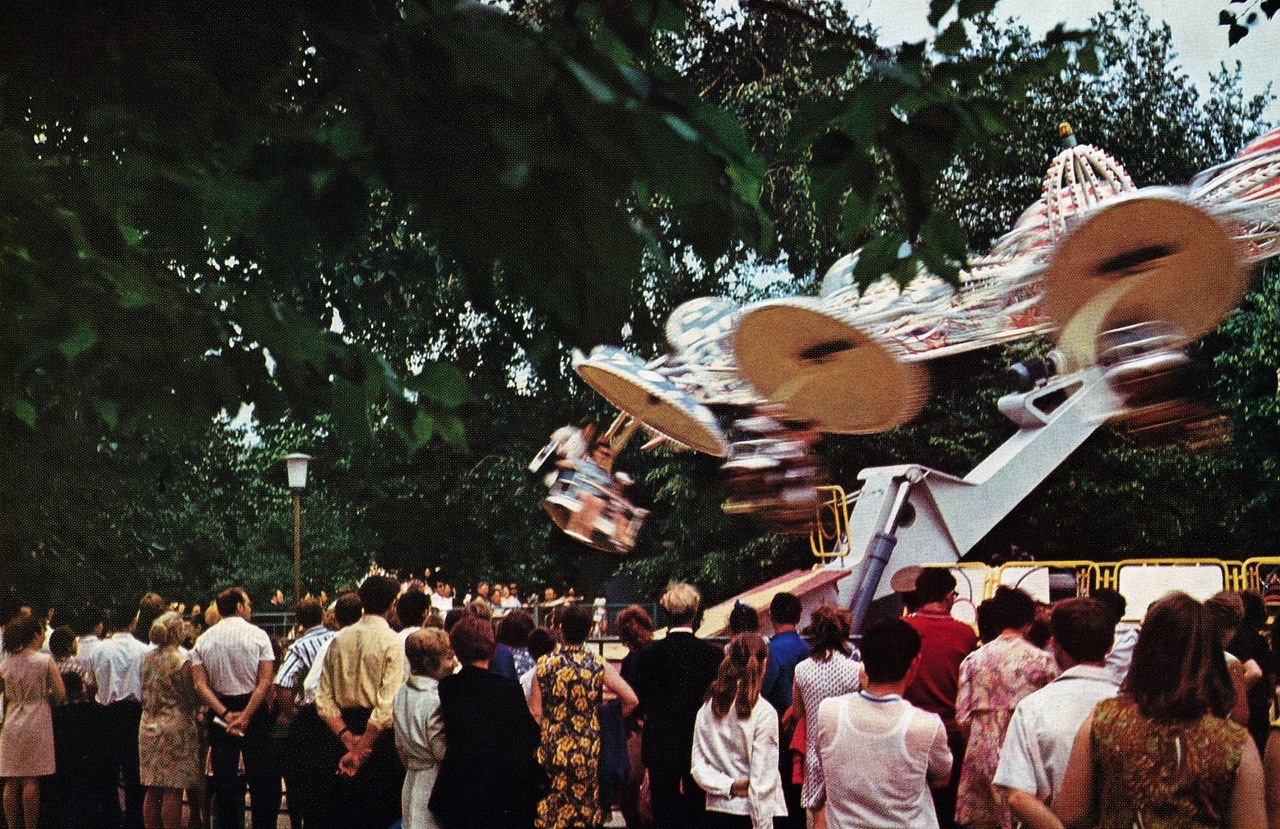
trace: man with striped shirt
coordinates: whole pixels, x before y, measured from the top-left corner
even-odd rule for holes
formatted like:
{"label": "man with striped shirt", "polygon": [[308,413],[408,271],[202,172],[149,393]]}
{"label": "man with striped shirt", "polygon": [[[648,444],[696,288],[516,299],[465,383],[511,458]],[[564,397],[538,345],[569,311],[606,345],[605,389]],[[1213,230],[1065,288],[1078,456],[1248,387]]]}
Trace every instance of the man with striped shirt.
{"label": "man with striped shirt", "polygon": [[303,762],[312,733],[325,726],[316,714],[313,699],[309,701],[304,698],[303,682],[325,646],[337,634],[323,625],[323,607],[317,599],[307,597],[296,607],[296,621],[302,633],[287,650],[274,681],[279,721],[288,724],[289,759],[284,763],[283,773],[288,797],[287,804],[293,829],[300,829],[303,825],[304,800],[312,796],[307,787],[306,772]]}

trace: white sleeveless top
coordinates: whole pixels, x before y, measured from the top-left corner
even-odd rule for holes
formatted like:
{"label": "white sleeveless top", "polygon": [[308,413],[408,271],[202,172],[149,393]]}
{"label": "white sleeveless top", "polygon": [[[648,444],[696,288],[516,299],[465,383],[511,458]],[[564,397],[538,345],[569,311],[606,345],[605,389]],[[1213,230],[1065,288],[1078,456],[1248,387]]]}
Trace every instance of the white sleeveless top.
{"label": "white sleeveless top", "polygon": [[[866,827],[914,829],[937,829],[938,823],[927,779],[930,753],[909,750],[907,736],[917,718],[938,718],[899,699],[872,701],[856,693],[826,700],[820,705],[818,746],[825,779],[827,816],[829,829],[862,829]],[[870,731],[858,724],[895,719],[888,731]],[[928,728],[928,723],[920,722],[916,727]]]}

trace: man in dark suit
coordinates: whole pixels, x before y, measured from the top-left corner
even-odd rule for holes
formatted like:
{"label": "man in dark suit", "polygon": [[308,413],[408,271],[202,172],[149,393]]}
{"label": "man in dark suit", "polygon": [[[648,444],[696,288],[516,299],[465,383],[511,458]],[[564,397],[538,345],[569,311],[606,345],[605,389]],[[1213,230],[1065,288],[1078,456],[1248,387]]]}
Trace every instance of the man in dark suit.
{"label": "man in dark suit", "polygon": [[468,613],[450,630],[450,642],[463,668],[439,682],[440,710],[448,745],[428,806],[444,829],[530,829],[534,823],[537,803],[545,794],[548,781],[535,756],[541,733],[531,714],[519,683],[489,671],[489,662],[497,648],[491,623]]}
{"label": "man in dark suit", "polygon": [[724,654],[721,648],[694,637],[693,628],[700,606],[700,595],[692,585],[677,582],[669,586],[661,601],[669,622],[667,636],[650,644],[638,657],[633,685],[640,702],[637,712],[645,720],[640,754],[649,774],[654,829],[695,829],[702,825],[705,809],[705,795],[690,774],[693,735],[696,717]]}

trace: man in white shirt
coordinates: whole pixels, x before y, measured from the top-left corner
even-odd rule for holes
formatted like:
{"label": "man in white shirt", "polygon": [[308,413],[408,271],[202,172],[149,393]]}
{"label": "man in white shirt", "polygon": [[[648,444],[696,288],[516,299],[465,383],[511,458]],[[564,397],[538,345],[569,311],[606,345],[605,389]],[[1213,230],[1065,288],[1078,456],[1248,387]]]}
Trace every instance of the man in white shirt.
{"label": "man in white shirt", "polygon": [[817,742],[807,748],[818,753],[824,773],[824,787],[816,808],[824,809],[829,829],[854,829],[871,826],[881,829],[937,829],[938,819],[930,789],[944,786],[950,778],[952,759],[945,727],[939,715],[919,709],[902,698],[920,663],[921,636],[913,627],[899,618],[873,625],[864,635],[859,648],[863,663],[862,691],[823,700],[818,709]]}
{"label": "man in white shirt", "polygon": [[244,812],[244,783],[237,772],[242,753],[251,798],[253,826],[274,826],[281,801],[280,777],[273,774],[267,754],[273,719],[265,706],[273,677],[274,655],[269,635],[250,623],[251,603],[243,588],[233,587],[222,591],[215,600],[222,619],[198,638],[191,655],[195,688],[210,707],[210,717],[223,720],[225,727],[211,721],[209,731],[217,819],[220,829],[232,829],[243,824]]}
{"label": "man in white shirt", "polygon": [[1029,828],[1048,829],[1062,826],[1049,808],[1062,785],[1076,732],[1098,702],[1116,696],[1119,685],[1105,663],[1115,633],[1113,612],[1097,599],[1086,597],[1059,601],[1051,615],[1051,648],[1063,672],[1046,686],[1026,697],[1017,705],[1006,734],[993,784],[1006,789],[1011,812]]}
{"label": "man in white shirt", "polygon": [[1127,600],[1122,594],[1112,588],[1099,588],[1092,591],[1091,596],[1102,602],[1112,614],[1115,621],[1114,632],[1114,642],[1106,658],[1106,666],[1111,672],[1117,684],[1121,684],[1127,675],[1141,627],[1140,623],[1124,620],[1127,607]]}
{"label": "man in white shirt", "polygon": [[[151,625],[167,608],[162,598],[149,592],[141,600],[136,611],[128,606],[114,611],[111,636],[94,648],[90,663],[97,688],[97,701],[105,706],[106,740],[109,752],[106,778],[111,781],[111,789],[96,794],[104,799],[105,815],[118,815],[124,829],[140,829],[143,825],[142,807],[144,792],[139,779],[138,732],[142,710],[140,671],[142,660],[152,648],[147,642]],[[118,775],[124,788],[124,809],[122,814],[114,784]],[[145,628],[147,632],[138,637],[134,632]]]}
{"label": "man in white shirt", "polygon": [[432,607],[443,617],[454,607],[454,603],[450,588],[444,581],[440,580],[436,582],[435,589],[430,598]]}

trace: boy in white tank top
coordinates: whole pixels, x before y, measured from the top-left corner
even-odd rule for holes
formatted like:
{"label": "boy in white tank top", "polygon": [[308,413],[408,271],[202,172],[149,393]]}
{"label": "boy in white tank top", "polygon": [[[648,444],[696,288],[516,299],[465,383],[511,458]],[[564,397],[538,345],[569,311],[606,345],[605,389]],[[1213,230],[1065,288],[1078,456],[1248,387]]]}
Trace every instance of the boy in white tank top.
{"label": "boy in white tank top", "polygon": [[901,619],[895,619],[873,626],[863,637],[859,647],[863,658],[862,691],[822,701],[818,713],[818,754],[825,774],[825,806],[828,829],[862,829],[867,826],[910,829],[937,829],[938,823],[929,789],[947,784],[953,763],[944,725],[938,715],[920,710],[901,698],[905,688],[910,684],[919,661],[920,635]]}

